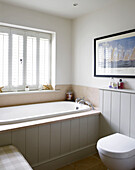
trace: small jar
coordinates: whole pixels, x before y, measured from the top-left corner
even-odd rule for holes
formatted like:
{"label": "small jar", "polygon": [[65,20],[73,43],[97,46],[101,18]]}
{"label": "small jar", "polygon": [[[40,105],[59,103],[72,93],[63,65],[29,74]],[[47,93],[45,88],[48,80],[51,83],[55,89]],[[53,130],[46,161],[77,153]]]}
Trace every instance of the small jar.
{"label": "small jar", "polygon": [[68,91],[66,94],[66,100],[69,101],[73,101],[74,97],[73,92],[72,91]]}

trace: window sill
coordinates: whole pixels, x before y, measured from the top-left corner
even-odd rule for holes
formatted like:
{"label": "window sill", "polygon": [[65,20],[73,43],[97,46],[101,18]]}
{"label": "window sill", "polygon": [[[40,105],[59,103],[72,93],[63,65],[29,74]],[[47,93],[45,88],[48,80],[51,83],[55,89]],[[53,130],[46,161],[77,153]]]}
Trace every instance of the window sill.
{"label": "window sill", "polygon": [[23,91],[9,91],[0,93],[0,95],[9,95],[16,94],[14,95],[21,94],[27,94],[40,93],[49,93],[60,92],[60,89],[56,89],[54,90],[37,90]]}

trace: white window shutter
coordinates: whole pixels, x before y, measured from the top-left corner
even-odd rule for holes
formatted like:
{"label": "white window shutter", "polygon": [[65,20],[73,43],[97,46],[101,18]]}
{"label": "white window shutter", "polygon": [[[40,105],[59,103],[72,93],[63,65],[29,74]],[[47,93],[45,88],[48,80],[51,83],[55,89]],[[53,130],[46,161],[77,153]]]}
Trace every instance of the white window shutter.
{"label": "white window shutter", "polygon": [[39,84],[50,84],[50,41],[47,39],[40,38],[39,53],[39,62],[40,60],[39,65]]}
{"label": "white window shutter", "polygon": [[12,86],[15,87],[23,85],[23,36],[21,35],[13,34],[12,37]]}
{"label": "white window shutter", "polygon": [[27,66],[26,73],[27,74],[26,77],[27,77],[26,80],[26,84],[29,85],[36,85],[36,70],[37,72],[36,65],[36,58],[37,52],[36,54],[37,48],[36,50],[37,46],[37,38],[35,37],[28,36],[27,39],[27,53],[26,68]]}
{"label": "white window shutter", "polygon": [[8,57],[9,41],[9,35],[8,33],[4,33],[0,32],[0,86],[8,86]]}
{"label": "white window shutter", "polygon": [[52,34],[41,32],[23,29],[8,27],[0,26],[0,86],[4,86],[6,91],[11,90],[24,90],[25,86],[28,85],[30,89],[36,89],[40,87],[44,84],[51,84],[51,52],[51,48]]}

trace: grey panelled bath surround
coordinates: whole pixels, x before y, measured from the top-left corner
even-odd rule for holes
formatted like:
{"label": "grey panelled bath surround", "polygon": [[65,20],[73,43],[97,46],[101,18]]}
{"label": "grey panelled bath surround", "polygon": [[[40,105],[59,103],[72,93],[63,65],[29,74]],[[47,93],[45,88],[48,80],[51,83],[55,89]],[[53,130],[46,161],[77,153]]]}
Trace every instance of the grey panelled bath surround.
{"label": "grey panelled bath surround", "polygon": [[[35,170],[44,169],[50,170],[54,170],[67,164],[70,162],[84,158],[92,154],[97,152],[95,146],[99,136],[99,113],[95,114],[91,114],[86,116],[76,117],[70,119],[52,122],[33,126],[5,131],[0,133],[0,146],[7,145],[11,144],[17,147],[24,156]],[[0,126],[6,126],[5,124]],[[85,113],[87,112],[82,112]]]}

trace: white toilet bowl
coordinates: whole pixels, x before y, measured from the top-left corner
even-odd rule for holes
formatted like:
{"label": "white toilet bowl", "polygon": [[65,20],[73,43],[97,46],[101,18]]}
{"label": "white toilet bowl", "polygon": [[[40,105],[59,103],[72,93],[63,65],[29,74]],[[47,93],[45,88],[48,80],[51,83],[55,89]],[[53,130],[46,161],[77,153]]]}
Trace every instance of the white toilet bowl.
{"label": "white toilet bowl", "polygon": [[97,143],[97,148],[101,159],[106,166],[110,170],[133,170],[135,167],[135,139],[131,138],[121,134],[117,133],[100,139]]}

